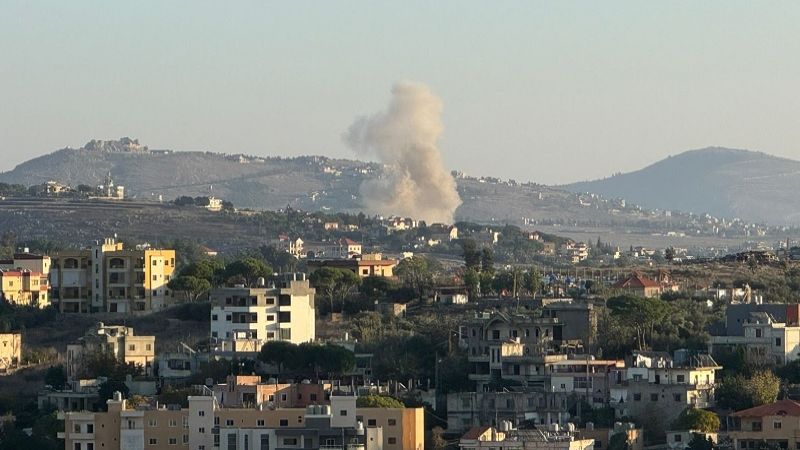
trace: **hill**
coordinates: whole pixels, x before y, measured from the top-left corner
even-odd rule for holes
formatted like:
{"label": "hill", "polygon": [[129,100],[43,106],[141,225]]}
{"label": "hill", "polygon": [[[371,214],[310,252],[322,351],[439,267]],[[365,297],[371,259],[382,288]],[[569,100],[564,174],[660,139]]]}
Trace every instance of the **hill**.
{"label": "hill", "polygon": [[670,157],[637,171],[613,176],[605,179],[570,184],[562,187],[572,192],[590,192],[613,198],[621,198],[652,208],[710,214],[725,217],[737,217],[747,221],[775,224],[800,224],[800,198],[795,194],[800,188],[800,162],[752,151],[721,148],[706,148],[686,152]]}

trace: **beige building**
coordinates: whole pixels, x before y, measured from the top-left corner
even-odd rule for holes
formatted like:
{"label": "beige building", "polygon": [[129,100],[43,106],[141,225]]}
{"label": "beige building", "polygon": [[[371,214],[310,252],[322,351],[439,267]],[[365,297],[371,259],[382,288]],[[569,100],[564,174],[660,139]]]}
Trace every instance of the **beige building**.
{"label": "beige building", "polygon": [[67,346],[66,370],[69,379],[73,379],[80,375],[84,357],[93,352],[107,352],[113,354],[119,361],[140,366],[145,374],[152,375],[155,358],[155,336],[135,336],[133,328],[117,325],[106,325],[100,322],[76,342]]}
{"label": "beige building", "polygon": [[577,436],[574,430],[561,430],[555,427],[547,430],[536,429],[526,430],[512,428],[510,423],[501,421],[498,428],[492,427],[476,427],[471,429],[460,438],[459,445],[459,450],[477,450],[482,449],[493,450],[520,449],[563,450],[592,450],[594,446],[594,439],[583,439]]}
{"label": "beige building", "polygon": [[759,406],[730,414],[727,419],[727,436],[733,441],[733,449],[749,449],[770,448],[793,449],[800,448],[800,403],[788,399],[769,404]]}
{"label": "beige building", "polygon": [[315,289],[310,287],[309,282],[302,273],[281,274],[276,287],[231,287],[213,289],[210,296],[212,306],[210,328],[211,338],[215,353],[225,356],[233,356],[237,354],[256,354],[267,341],[285,341],[297,344],[313,341],[315,337]]}
{"label": "beige building", "polygon": [[357,408],[355,396],[331,396],[331,405],[269,409],[221,408],[211,395],[189,396],[189,408],[150,408],[130,409],[120,394],[113,399],[108,401],[108,412],[69,412],[58,415],[64,420],[65,428],[57,436],[65,440],[65,450],[139,450],[169,448],[198,450],[231,449],[319,449],[323,448],[349,450],[424,450],[424,412],[422,408]]}
{"label": "beige building", "polygon": [[53,255],[53,263],[51,275],[51,296],[61,312],[117,312],[121,313],[155,311],[165,308],[173,302],[173,296],[167,285],[173,275],[175,268],[175,250],[169,250],[145,248],[139,249],[124,249],[122,243],[108,237],[102,242],[97,242],[87,249],[62,251]]}
{"label": "beige building", "polygon": [[229,375],[224,383],[214,385],[213,390],[215,399],[223,408],[239,408],[243,407],[260,409],[269,408],[304,408],[310,405],[316,405],[329,404],[329,393],[332,387],[330,383],[292,383],[262,382],[261,377],[254,375]]}
{"label": "beige building", "polygon": [[781,322],[767,312],[752,312],[747,319],[741,323],[742,334],[734,336],[710,336],[709,351],[715,353],[724,348],[743,348],[749,361],[771,364],[783,365],[796,360],[800,357],[800,326],[791,312],[797,309],[797,305],[788,305],[787,312],[787,323]]}
{"label": "beige building", "polygon": [[22,363],[22,337],[21,333],[0,333],[0,374],[4,374],[14,370]]}
{"label": "beige building", "polygon": [[7,302],[21,306],[32,306],[42,308],[48,307],[50,303],[48,293],[47,276],[40,272],[35,272],[23,269],[18,269],[4,270],[0,269],[0,296]]}
{"label": "beige building", "polygon": [[325,267],[338,268],[350,270],[362,277],[376,276],[387,277],[394,277],[393,272],[399,261],[392,259],[384,259],[380,253],[374,254],[365,254],[347,259],[309,259],[307,262],[309,272],[312,272],[320,268]]}

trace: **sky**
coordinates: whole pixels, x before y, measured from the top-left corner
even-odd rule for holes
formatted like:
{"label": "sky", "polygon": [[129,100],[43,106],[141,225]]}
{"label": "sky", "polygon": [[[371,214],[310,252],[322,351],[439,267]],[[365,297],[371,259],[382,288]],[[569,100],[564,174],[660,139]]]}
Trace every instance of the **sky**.
{"label": "sky", "polygon": [[637,169],[686,150],[711,146],[746,148],[800,160],[800,2],[704,1],[643,2],[639,1],[570,2],[376,1],[139,1],[133,2],[4,0],[0,5],[0,170],[9,170],[22,161],[66,146],[79,147],[89,140],[133,136],[149,147],[282,156],[322,154],[334,157],[355,157],[341,137],[357,117],[386,109],[395,81],[414,81],[427,84],[442,99],[444,130],[440,143],[446,167],[468,173],[552,184],[591,179]]}

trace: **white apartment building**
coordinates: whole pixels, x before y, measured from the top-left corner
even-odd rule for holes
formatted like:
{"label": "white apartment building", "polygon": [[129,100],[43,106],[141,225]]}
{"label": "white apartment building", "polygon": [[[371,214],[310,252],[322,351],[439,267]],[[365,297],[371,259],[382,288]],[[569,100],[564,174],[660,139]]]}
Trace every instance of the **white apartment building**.
{"label": "white apartment building", "polygon": [[[741,326],[743,333],[737,336],[712,336],[709,345],[709,351],[714,352],[724,347],[743,348],[749,360],[781,365],[791,362],[800,358],[800,324],[796,323],[791,313],[787,313],[787,319],[792,323],[784,323],[777,320],[767,312],[754,312]],[[789,311],[797,308],[792,305],[788,307]]]}
{"label": "white apartment building", "polygon": [[211,316],[211,337],[216,353],[231,356],[237,353],[257,353],[265,343],[271,341],[285,341],[297,344],[315,340],[315,289],[311,288],[304,273],[281,274],[276,286],[251,288],[243,286],[220,288],[213,290],[210,296],[212,305]]}

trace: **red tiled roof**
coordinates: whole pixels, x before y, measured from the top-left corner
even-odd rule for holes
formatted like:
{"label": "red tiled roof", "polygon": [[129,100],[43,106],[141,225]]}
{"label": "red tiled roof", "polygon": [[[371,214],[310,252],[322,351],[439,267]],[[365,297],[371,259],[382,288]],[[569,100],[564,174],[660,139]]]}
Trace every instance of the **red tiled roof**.
{"label": "red tiled roof", "polygon": [[469,429],[462,437],[462,439],[471,440],[476,440],[483,434],[491,428],[487,426],[476,426]]}
{"label": "red tiled roof", "polygon": [[738,417],[759,417],[785,415],[792,416],[800,416],[800,403],[795,401],[786,399],[771,403],[732,413],[731,416]]}
{"label": "red tiled roof", "polygon": [[659,283],[639,274],[634,274],[626,279],[617,282],[612,286],[615,288],[640,288],[655,287],[659,287]]}
{"label": "red tiled roof", "polygon": [[342,238],[340,242],[341,244],[348,245],[359,245],[357,242],[352,240],[348,238]]}

